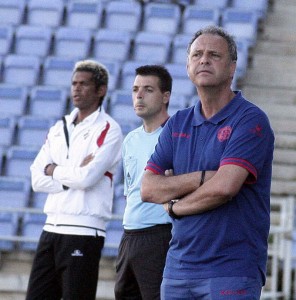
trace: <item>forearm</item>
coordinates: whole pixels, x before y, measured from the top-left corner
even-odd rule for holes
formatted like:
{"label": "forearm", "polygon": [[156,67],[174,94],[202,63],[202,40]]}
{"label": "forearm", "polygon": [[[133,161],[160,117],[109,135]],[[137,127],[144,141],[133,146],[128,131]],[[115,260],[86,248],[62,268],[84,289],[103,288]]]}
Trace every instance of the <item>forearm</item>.
{"label": "forearm", "polygon": [[[141,189],[142,200],[145,202],[149,202],[162,204],[167,202],[173,199],[177,199],[182,197],[198,189],[201,183],[201,178],[202,172],[200,171],[175,176],[171,176],[157,175],[152,172],[148,170],[144,174],[142,182]],[[206,171],[204,176],[203,181],[209,180],[217,171]]]}

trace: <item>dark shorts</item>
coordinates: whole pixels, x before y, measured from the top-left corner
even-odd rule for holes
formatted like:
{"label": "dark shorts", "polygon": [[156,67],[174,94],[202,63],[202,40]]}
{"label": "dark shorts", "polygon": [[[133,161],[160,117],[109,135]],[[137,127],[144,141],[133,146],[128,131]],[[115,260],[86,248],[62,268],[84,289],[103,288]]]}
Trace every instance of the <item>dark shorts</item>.
{"label": "dark shorts", "polygon": [[57,234],[43,231],[41,235],[34,260],[30,276],[26,300],[57,300],[63,298],[63,300],[95,299],[98,279],[99,263],[101,255],[101,251],[104,245],[104,237],[100,237]]}
{"label": "dark shorts", "polygon": [[160,300],[160,288],[167,251],[169,247],[169,242],[171,238],[171,224],[163,224],[139,230],[125,230],[119,248],[119,253],[117,258],[116,271],[115,298],[119,300]]}

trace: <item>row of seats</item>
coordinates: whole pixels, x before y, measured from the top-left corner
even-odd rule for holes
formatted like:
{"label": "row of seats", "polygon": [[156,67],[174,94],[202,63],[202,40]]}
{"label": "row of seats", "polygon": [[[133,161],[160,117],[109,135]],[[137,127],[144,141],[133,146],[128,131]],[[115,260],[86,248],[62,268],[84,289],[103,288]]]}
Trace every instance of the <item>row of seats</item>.
{"label": "row of seats", "polygon": [[[184,5],[177,5],[175,1],[159,1],[144,3],[141,5],[140,1],[120,1],[70,0],[53,0],[49,1],[29,0],[0,0],[1,11],[0,16],[1,23],[17,25],[22,24],[39,25],[44,25],[54,27],[63,26],[63,25],[96,29],[103,27],[119,30],[125,30],[135,32],[143,29],[147,30],[154,29],[166,31],[168,33],[176,32],[178,25],[186,20],[191,14],[187,12],[188,7],[193,6],[212,8],[218,9],[220,11],[225,10],[229,7],[244,10],[246,9],[255,11],[257,18],[265,18],[268,6],[268,0],[250,0],[246,1],[236,0],[219,0],[211,1],[205,0],[177,1]],[[158,23],[165,26],[163,29],[157,26]]]}

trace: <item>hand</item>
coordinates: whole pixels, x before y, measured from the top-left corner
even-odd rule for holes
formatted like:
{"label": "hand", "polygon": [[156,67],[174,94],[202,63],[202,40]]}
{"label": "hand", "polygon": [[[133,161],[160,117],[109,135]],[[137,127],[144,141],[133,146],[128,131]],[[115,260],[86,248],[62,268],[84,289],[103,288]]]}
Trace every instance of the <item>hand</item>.
{"label": "hand", "polygon": [[55,168],[56,168],[57,165],[54,163],[46,165],[46,167],[44,169],[44,174],[47,176],[52,176]]}
{"label": "hand", "polygon": [[90,154],[86,156],[83,160],[80,166],[81,167],[83,167],[87,165],[93,160],[94,156],[93,154]]}
{"label": "hand", "polygon": [[164,202],[163,207],[168,214],[168,203],[169,202],[165,203]]}

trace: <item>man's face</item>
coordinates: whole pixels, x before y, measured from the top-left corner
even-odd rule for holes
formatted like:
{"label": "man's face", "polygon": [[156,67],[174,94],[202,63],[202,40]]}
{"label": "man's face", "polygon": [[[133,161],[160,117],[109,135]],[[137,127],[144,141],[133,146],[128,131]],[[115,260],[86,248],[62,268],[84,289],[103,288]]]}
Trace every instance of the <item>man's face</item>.
{"label": "man's face", "polygon": [[187,61],[187,69],[189,77],[197,87],[211,87],[220,86],[226,84],[230,84],[235,71],[236,63],[230,60],[229,52],[227,42],[221,36],[210,34],[203,34],[195,40],[191,46]]}
{"label": "man's face", "polygon": [[92,79],[92,73],[88,72],[79,72],[74,73],[73,78],[72,76],[71,93],[72,97],[73,105],[81,110],[96,110],[98,106],[100,99],[100,89],[97,89],[93,80]]}
{"label": "man's face", "polygon": [[164,93],[160,90],[159,85],[159,78],[155,76],[147,76],[137,75],[134,81],[132,96],[133,100],[133,104],[135,112],[138,116],[144,119],[148,119],[158,114],[165,109],[166,105],[169,100],[169,92]]}

